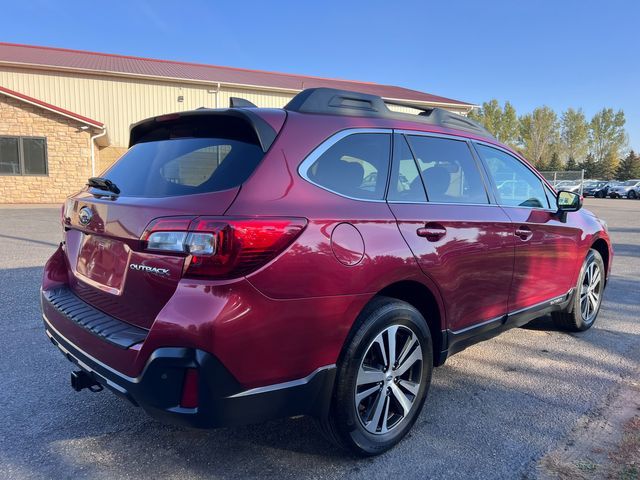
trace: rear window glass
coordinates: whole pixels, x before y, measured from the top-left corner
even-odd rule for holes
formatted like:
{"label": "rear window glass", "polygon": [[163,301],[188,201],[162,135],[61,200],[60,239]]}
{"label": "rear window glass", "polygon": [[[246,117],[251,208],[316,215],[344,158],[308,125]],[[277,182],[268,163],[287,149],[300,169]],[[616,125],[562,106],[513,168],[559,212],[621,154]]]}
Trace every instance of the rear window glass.
{"label": "rear window glass", "polygon": [[123,196],[146,197],[159,197],[187,195],[219,191],[239,186],[251,175],[265,154],[258,145],[224,138],[177,138],[136,144],[123,155],[114,166],[103,175],[117,185]]}

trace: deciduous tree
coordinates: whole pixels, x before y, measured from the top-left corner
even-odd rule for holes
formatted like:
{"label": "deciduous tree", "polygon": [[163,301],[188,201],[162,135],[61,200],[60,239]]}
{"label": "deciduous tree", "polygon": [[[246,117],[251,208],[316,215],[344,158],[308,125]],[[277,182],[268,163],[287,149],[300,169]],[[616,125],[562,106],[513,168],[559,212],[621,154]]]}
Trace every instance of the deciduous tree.
{"label": "deciduous tree", "polygon": [[505,103],[501,118],[500,126],[498,135],[498,139],[505,144],[512,146],[516,146],[519,134],[519,123],[515,109],[511,103],[507,101]]}
{"label": "deciduous tree", "polygon": [[540,165],[546,161],[550,157],[552,150],[559,142],[559,124],[556,113],[550,107],[544,106],[536,108],[532,113],[520,117],[520,142],[522,146],[524,155],[536,166]]}
{"label": "deciduous tree", "polygon": [[561,115],[561,141],[563,153],[567,160],[572,159],[576,162],[582,161],[588,153],[589,141],[589,125],[583,112],[582,109],[577,109],[569,108]]}
{"label": "deciduous tree", "polygon": [[621,149],[626,145],[627,137],[624,127],[626,122],[623,110],[615,112],[610,108],[605,108],[594,115],[590,123],[589,137],[590,143],[590,151],[593,156],[596,163],[605,162],[608,155],[614,156],[619,159]]}
{"label": "deciduous tree", "polygon": [[484,102],[480,109],[472,111],[469,115],[469,117],[479,122],[494,136],[501,142],[508,145],[516,146],[518,138],[519,128],[518,120],[515,109],[510,102],[506,102],[503,109],[500,105],[497,99],[493,99],[488,102]]}
{"label": "deciduous tree", "polygon": [[597,167],[596,170],[598,178],[602,178],[608,180],[614,178],[620,162],[620,160],[616,151],[612,149],[607,154],[601,162],[596,163]]}

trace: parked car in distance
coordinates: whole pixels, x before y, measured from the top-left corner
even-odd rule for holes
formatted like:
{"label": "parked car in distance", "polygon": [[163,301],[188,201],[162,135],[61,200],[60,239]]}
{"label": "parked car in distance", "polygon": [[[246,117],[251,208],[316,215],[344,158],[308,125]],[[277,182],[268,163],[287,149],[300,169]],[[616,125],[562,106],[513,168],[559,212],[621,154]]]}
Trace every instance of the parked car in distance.
{"label": "parked car in distance", "polygon": [[581,185],[581,181],[568,180],[564,180],[557,183],[554,187],[557,191],[568,191],[576,193],[580,193]]}
{"label": "parked car in distance", "polygon": [[558,180],[554,182],[551,182],[555,189],[560,189],[566,186],[570,186],[576,183],[574,182],[576,181],[568,180]]}
{"label": "parked car in distance", "polygon": [[634,179],[625,181],[614,187],[610,188],[608,193],[611,198],[624,198],[635,199],[639,197],[640,187],[640,179]]}
{"label": "parked car in distance", "polygon": [[594,197],[599,198],[604,198],[608,196],[609,190],[613,187],[615,187],[621,184],[621,182],[615,181],[610,181],[601,187],[601,188],[594,190],[593,195]]}
{"label": "parked car in distance", "polygon": [[429,389],[433,368],[470,345],[549,313],[560,328],[575,332],[589,329],[596,321],[614,255],[605,223],[583,207],[580,195],[555,191],[523,157],[500,143],[478,124],[454,113],[415,105],[421,115],[392,112],[380,97],[353,92],[320,88],[302,91],[282,109],[253,108],[245,100],[242,107],[186,111],[147,119],[131,127],[130,148],[102,177],[90,178],[86,188],[68,199],[62,211],[63,242],[45,265],[40,302],[47,336],[76,367],[71,379],[74,390],[108,388],[162,421],[205,428],[244,424],[303,414],[316,416],[329,439],[361,455],[376,455],[389,449],[405,436],[419,416]]}
{"label": "parked car in distance", "polygon": [[607,185],[608,181],[596,180],[589,181],[584,181],[582,193],[584,197],[595,196],[596,192],[601,190]]}

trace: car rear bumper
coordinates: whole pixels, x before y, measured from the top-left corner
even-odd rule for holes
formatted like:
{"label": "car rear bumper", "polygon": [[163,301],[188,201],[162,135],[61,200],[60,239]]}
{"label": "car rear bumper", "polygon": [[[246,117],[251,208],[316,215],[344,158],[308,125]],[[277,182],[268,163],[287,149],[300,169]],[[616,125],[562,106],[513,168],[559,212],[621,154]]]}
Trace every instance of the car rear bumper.
{"label": "car rear bumper", "polygon": [[[277,418],[305,414],[318,416],[327,415],[335,377],[335,364],[319,368],[306,377],[283,383],[248,389],[243,388],[215,356],[201,350],[189,348],[158,348],[152,353],[139,377],[130,377],[101,362],[72,343],[43,315],[46,334],[63,354],[96,382],[143,409],[152,416],[165,422],[200,428],[210,428],[255,423]],[[198,407],[186,408],[180,406],[183,386],[187,369],[196,369],[198,373]]]}

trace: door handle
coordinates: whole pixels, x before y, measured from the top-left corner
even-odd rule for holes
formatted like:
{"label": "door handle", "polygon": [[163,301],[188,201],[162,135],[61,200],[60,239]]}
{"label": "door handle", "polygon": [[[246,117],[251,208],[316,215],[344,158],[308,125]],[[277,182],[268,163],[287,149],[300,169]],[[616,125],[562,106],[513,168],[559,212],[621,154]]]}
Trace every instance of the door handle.
{"label": "door handle", "polygon": [[519,226],[515,231],[515,235],[519,237],[522,241],[526,241],[530,240],[533,235],[533,233],[529,227],[525,226]]}
{"label": "door handle", "polygon": [[446,235],[446,228],[439,223],[429,222],[424,227],[418,228],[416,232],[419,237],[425,237],[429,241],[434,242],[439,240]]}

